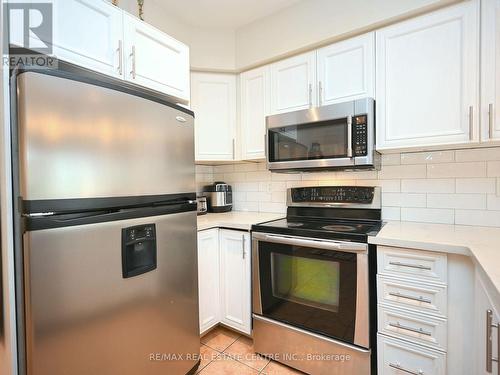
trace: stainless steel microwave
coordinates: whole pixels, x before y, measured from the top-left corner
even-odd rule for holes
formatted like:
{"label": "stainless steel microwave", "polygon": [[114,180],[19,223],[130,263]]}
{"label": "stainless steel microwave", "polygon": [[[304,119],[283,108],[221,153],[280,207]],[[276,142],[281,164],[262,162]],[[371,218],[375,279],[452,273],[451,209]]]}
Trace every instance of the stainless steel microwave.
{"label": "stainless steel microwave", "polygon": [[270,116],[266,117],[266,155],[268,169],[275,172],[318,170],[325,169],[331,170],[346,169],[378,169],[380,165],[380,156],[375,150],[375,103],[373,98],[362,99]]}

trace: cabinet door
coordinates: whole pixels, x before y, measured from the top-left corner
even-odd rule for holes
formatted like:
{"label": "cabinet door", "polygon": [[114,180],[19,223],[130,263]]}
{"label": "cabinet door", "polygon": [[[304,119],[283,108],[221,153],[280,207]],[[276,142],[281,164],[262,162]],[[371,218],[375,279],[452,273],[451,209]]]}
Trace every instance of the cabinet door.
{"label": "cabinet door", "polygon": [[482,64],[482,74],[481,85],[482,89],[481,98],[481,102],[482,140],[486,141],[491,140],[500,140],[500,0],[484,0],[481,4],[482,14],[481,18],[482,30],[481,34]]}
{"label": "cabinet door", "polygon": [[242,159],[247,160],[265,158],[265,133],[266,131],[265,118],[269,113],[270,107],[270,82],[269,65],[264,67],[245,72],[240,75],[241,103],[241,135]]}
{"label": "cabinet door", "polygon": [[377,149],[417,147],[465,143],[478,140],[478,85],[479,81],[478,58],[478,0],[472,0],[388,27],[376,32],[377,50],[376,54],[377,120]]}
{"label": "cabinet door", "polygon": [[228,74],[198,73],[192,73],[191,78],[192,90],[191,107],[195,114],[195,134],[196,160],[214,161],[221,160],[235,160],[236,112],[236,76]]}
{"label": "cabinet door", "polygon": [[185,102],[189,101],[189,48],[185,45],[148,24],[128,14],[124,14],[125,40],[126,79],[132,82],[172,96]]}
{"label": "cabinet door", "polygon": [[113,76],[121,77],[123,72],[122,56],[123,25],[122,10],[104,1],[86,0],[53,0],[53,54],[60,59],[90,69]]}
{"label": "cabinet door", "polygon": [[201,334],[220,322],[220,286],[219,277],[220,273],[219,262],[219,244],[218,229],[213,229],[198,232],[198,274],[199,296],[199,310],[200,332]]}
{"label": "cabinet door", "polygon": [[318,103],[320,106],[367,97],[374,97],[375,63],[375,33],[369,33],[355,38],[349,39],[323,48],[318,51]]}
{"label": "cabinet door", "polygon": [[316,75],[316,52],[311,52],[277,62],[271,65],[271,110],[273,114],[289,112],[309,108],[317,104]]}
{"label": "cabinet door", "polygon": [[250,238],[248,232],[229,230],[220,230],[221,281],[221,322],[228,326],[247,334],[251,334],[251,297],[250,260]]}
{"label": "cabinet door", "polygon": [[488,310],[492,312],[492,324],[500,324],[500,318],[489,296],[483,281],[476,275],[475,296],[475,312],[476,316],[475,323],[475,360],[475,375],[485,375],[498,374],[498,362],[490,361],[491,365],[491,370],[487,369],[487,333],[490,333],[491,337],[491,342],[492,348],[491,353],[492,357],[497,358],[500,356],[500,352],[498,344],[498,328],[487,328],[487,312]]}

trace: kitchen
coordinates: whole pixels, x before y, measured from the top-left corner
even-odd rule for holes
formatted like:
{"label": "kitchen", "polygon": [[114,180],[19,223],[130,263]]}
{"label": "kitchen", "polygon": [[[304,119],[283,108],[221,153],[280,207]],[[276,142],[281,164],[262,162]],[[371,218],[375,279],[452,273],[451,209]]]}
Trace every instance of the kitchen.
{"label": "kitchen", "polygon": [[[2,254],[0,374],[261,374],[499,374],[500,260],[497,251],[500,234],[500,86],[500,2],[496,0],[329,1],[325,0],[225,1],[123,0],[56,0],[48,1],[2,1],[2,49],[4,56],[26,58],[36,52],[56,59],[58,67],[2,64],[0,193]],[[24,26],[21,11],[37,13],[50,20],[48,29],[37,29],[32,18]]]}

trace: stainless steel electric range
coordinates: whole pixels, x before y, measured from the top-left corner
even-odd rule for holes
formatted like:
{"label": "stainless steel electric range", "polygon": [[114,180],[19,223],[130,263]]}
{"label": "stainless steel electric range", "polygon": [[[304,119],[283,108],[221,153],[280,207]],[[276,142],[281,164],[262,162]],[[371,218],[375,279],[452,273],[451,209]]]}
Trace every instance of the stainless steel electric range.
{"label": "stainless steel electric range", "polygon": [[381,227],[381,193],[379,187],[305,187],[288,189],[287,218],[252,226],[253,286],[253,325],[254,347],[257,352],[310,374],[367,375],[376,373],[375,337],[376,329],[376,259],[375,248],[367,243],[368,236],[377,233]]}

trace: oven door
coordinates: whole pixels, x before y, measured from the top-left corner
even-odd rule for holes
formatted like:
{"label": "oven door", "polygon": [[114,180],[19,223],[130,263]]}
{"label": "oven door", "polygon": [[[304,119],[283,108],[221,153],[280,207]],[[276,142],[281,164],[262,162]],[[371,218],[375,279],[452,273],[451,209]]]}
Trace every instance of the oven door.
{"label": "oven door", "polygon": [[348,343],[369,348],[368,244],[312,239],[254,232],[252,236],[253,240],[253,312],[267,318]]}

